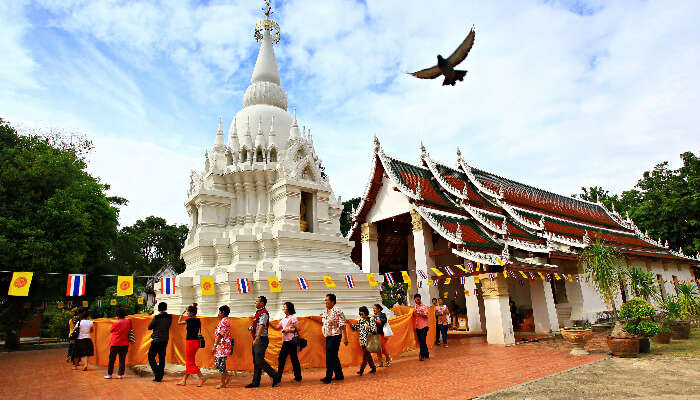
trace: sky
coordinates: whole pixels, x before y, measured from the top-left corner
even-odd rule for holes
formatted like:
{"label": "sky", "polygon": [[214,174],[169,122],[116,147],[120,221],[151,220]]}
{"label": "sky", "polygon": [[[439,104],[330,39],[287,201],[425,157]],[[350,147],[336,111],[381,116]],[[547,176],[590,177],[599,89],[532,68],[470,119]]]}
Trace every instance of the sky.
{"label": "sky", "polygon": [[[644,172],[663,160],[678,168],[682,151],[700,151],[700,1],[456,1],[368,0],[280,1],[272,2],[283,36],[275,51],[290,109],[297,108],[299,123],[312,129],[316,148],[336,194],[345,199],[362,195],[368,179],[375,133],[388,155],[417,163],[421,141],[433,158],[453,166],[458,146],[470,165],[566,196],[580,191],[581,186],[600,185],[614,193],[632,188]],[[122,227],[150,215],[162,216],[172,223],[188,223],[184,205],[190,170],[203,170],[205,149],[212,147],[220,115],[227,124],[242,107],[242,96],[249,83],[259,46],[252,37],[255,23],[262,17],[263,0],[216,1],[14,0],[0,3],[0,117],[21,128],[57,129],[84,134],[95,143],[88,169],[111,187],[110,193],[130,200],[119,215]],[[436,54],[449,55],[474,25],[476,44],[460,68],[469,70],[466,80],[453,87],[442,87],[440,80],[418,80],[405,73],[434,65]]]}

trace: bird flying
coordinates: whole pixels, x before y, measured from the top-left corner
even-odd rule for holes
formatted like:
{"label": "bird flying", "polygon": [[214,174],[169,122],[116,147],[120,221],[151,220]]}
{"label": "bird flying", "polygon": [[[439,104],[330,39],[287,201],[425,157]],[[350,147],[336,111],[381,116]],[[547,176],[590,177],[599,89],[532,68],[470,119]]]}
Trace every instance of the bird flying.
{"label": "bird flying", "polygon": [[462,81],[467,73],[467,70],[457,70],[453,68],[465,60],[474,43],[475,37],[475,32],[473,26],[466,38],[452,54],[446,59],[437,54],[437,65],[411,73],[412,76],[422,79],[434,79],[442,75],[445,77],[442,85],[455,85],[456,81]]}

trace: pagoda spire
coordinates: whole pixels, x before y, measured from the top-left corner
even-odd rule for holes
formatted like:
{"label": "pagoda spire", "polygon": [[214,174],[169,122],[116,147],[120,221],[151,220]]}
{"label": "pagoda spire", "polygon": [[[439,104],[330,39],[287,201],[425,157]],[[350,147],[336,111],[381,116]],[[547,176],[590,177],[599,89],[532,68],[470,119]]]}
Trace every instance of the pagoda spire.
{"label": "pagoda spire", "polygon": [[294,109],[293,118],[293,120],[290,128],[289,137],[290,140],[299,139],[300,137],[300,132],[299,127],[297,121],[296,113],[296,109]]}
{"label": "pagoda spire", "polygon": [[251,83],[265,81],[280,84],[279,70],[277,65],[273,47],[273,42],[278,44],[280,37],[280,29],[278,24],[269,18],[273,12],[270,0],[265,0],[266,5],[263,9],[266,18],[258,22],[255,29],[255,37],[257,41],[261,41],[261,45],[251,79]]}
{"label": "pagoda spire", "polygon": [[225,140],[223,132],[222,123],[222,119],[220,115],[219,119],[219,123],[217,132],[214,145],[214,149],[216,150],[220,150],[225,149]]}

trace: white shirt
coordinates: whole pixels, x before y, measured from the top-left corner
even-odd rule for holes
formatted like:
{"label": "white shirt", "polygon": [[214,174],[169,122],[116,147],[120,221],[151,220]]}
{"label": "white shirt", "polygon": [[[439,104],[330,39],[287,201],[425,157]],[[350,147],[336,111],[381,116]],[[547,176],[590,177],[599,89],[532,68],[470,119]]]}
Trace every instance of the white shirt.
{"label": "white shirt", "polygon": [[79,332],[78,339],[86,339],[90,338],[90,329],[93,325],[93,321],[91,320],[83,320],[79,321]]}

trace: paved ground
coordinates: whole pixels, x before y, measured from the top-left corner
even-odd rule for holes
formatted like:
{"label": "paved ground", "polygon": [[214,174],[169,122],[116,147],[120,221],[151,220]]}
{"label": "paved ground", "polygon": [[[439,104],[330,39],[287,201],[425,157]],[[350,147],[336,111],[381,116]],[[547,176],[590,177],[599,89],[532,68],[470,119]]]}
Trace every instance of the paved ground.
{"label": "paved ground", "polygon": [[192,384],[185,387],[175,386],[176,378],[167,376],[165,382],[156,384],[146,377],[139,377],[128,371],[125,380],[104,380],[105,369],[92,367],[88,372],[74,371],[63,361],[64,349],[7,353],[0,353],[0,399],[126,399],[133,400],[163,398],[170,400],[185,399],[217,399],[244,396],[283,399],[311,399],[336,398],[365,400],[372,397],[387,399],[466,399],[502,389],[608,357],[602,353],[583,357],[570,356],[565,350],[542,348],[534,344],[522,345],[506,348],[486,345],[483,336],[452,341],[450,347],[433,349],[430,361],[419,362],[413,353],[396,359],[391,367],[379,369],[376,375],[355,376],[357,367],[346,367],[346,381],[325,385],[318,381],[324,375],[322,370],[304,371],[304,383],[291,383],[291,375],[285,375],[282,385],[271,389],[268,377],[263,377],[263,387],[256,389],[243,389],[250,377],[234,377],[231,388],[215,390],[216,381],[210,380],[201,389]]}

